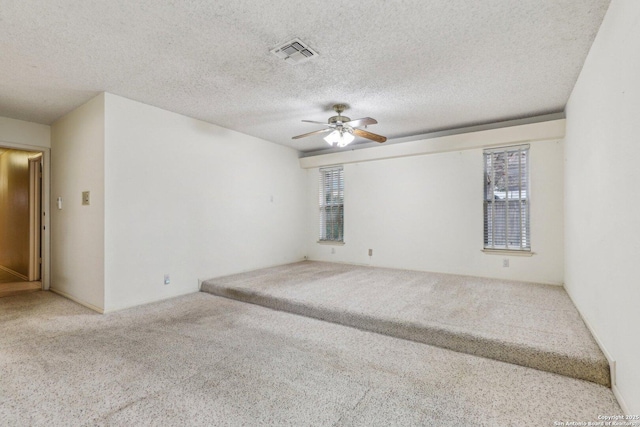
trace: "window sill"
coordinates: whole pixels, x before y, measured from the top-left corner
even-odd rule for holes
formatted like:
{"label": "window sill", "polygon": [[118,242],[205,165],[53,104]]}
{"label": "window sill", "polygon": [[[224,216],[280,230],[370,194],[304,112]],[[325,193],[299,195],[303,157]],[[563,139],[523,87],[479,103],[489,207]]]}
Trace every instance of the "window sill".
{"label": "window sill", "polygon": [[530,257],[534,255],[535,253],[529,250],[514,250],[492,249],[484,249],[482,250],[485,254],[496,255],[506,255],[513,256]]}
{"label": "window sill", "polygon": [[341,246],[345,245],[345,242],[343,241],[334,241],[324,240],[320,240],[316,242],[319,244],[326,245],[334,245]]}

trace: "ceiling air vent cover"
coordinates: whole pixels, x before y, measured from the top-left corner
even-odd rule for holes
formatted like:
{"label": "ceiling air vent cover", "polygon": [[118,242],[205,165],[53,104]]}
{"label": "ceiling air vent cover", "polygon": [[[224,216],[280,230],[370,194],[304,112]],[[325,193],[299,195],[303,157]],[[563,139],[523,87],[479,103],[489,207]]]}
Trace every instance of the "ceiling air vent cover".
{"label": "ceiling air vent cover", "polygon": [[318,56],[318,53],[311,49],[308,45],[297,38],[294,39],[275,48],[270,51],[279,58],[283,59],[288,63],[293,65],[301,63]]}

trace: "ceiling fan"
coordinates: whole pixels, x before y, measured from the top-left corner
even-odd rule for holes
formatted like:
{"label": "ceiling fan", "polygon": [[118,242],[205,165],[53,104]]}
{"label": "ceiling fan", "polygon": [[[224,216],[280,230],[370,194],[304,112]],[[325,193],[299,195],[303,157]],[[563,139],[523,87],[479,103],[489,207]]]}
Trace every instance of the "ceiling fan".
{"label": "ceiling fan", "polygon": [[379,143],[385,142],[388,138],[357,128],[361,126],[365,126],[378,123],[375,119],[369,117],[353,120],[340,114],[347,108],[345,104],[335,104],[333,108],[337,115],[329,118],[327,123],[308,120],[302,120],[303,122],[321,124],[328,127],[327,128],[292,137],[292,139],[297,139],[313,135],[330,132],[332,132],[323,139],[332,146],[344,147],[350,143],[358,136],[372,140]]}

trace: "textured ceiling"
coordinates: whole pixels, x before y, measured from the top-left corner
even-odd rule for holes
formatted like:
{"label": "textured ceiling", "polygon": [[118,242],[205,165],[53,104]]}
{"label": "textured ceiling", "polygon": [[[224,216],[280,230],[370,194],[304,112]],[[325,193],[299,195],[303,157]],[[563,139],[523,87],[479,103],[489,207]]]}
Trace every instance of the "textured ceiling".
{"label": "textured ceiling", "polygon": [[[353,119],[372,116],[380,123],[367,129],[394,139],[440,130],[559,112],[563,110],[610,0],[415,0],[336,1],[254,0],[212,1],[132,0],[1,0],[0,15],[0,115],[48,125],[103,90],[304,151],[326,148],[321,135],[292,141],[291,136],[319,129],[318,125],[301,123],[302,119],[326,121],[335,102],[345,102],[352,108],[344,113]],[[268,51],[296,36],[320,54],[318,58],[291,66]]]}

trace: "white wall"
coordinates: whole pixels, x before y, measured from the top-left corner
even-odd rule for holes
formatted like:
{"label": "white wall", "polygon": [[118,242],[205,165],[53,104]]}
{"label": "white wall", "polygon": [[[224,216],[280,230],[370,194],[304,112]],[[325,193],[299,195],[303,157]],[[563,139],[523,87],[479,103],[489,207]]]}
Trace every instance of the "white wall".
{"label": "white wall", "polygon": [[[297,151],[236,132],[110,94],[106,94],[106,222],[105,226],[106,286],[106,310],[112,310],[195,291],[199,288],[197,280],[301,260],[305,254],[305,171],[299,168]],[[163,285],[163,274],[171,274],[171,285]]]}
{"label": "white wall", "polygon": [[[3,117],[0,117],[0,144],[5,143],[12,143],[7,145],[23,149],[42,147],[49,148],[51,145],[51,131],[50,126]],[[13,144],[19,144],[18,146]]]}
{"label": "white wall", "polygon": [[[97,310],[104,310],[104,127],[104,95],[99,95],[77,109],[58,120],[52,125],[51,198],[51,289]],[[83,191],[91,191],[91,206],[81,205],[81,195]],[[63,198],[63,210],[57,210],[56,200],[59,196]]]}
{"label": "white wall", "polygon": [[638,270],[640,251],[640,203],[638,199],[640,180],[640,59],[640,2],[633,0],[613,0],[610,6],[566,108],[567,117],[565,182],[566,194],[565,280],[567,289],[579,309],[617,366],[617,383],[613,389],[631,414],[640,414],[640,288]]}
{"label": "white wall", "polygon": [[[307,216],[309,220],[307,243],[309,259],[459,274],[559,284],[563,284],[563,147],[560,140],[531,142],[530,156],[531,176],[531,236],[533,257],[496,255],[483,253],[483,157],[481,148],[345,164],[345,246],[318,244],[318,168],[308,169],[307,184]],[[502,267],[504,257],[509,259],[510,267]],[[473,135],[465,135],[466,140],[474,140]],[[369,248],[373,249],[373,257],[368,256]]]}

